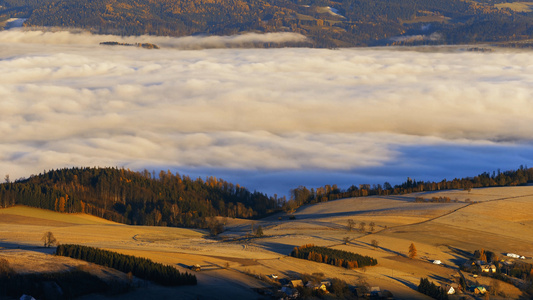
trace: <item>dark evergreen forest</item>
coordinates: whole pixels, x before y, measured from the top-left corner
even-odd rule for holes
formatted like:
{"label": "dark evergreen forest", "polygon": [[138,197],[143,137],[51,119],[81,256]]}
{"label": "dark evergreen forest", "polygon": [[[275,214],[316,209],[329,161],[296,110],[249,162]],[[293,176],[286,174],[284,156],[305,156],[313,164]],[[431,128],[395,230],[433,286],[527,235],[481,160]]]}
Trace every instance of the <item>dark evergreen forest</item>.
{"label": "dark evergreen forest", "polygon": [[70,244],[62,244],[57,247],[56,251],[56,255],[64,256],[82,260],[94,263],[121,271],[125,273],[131,273],[136,277],[152,281],[162,285],[169,286],[196,285],[197,281],[196,276],[188,273],[181,273],[174,267],[154,262],[148,259],[122,254],[115,252],[86,246]]}

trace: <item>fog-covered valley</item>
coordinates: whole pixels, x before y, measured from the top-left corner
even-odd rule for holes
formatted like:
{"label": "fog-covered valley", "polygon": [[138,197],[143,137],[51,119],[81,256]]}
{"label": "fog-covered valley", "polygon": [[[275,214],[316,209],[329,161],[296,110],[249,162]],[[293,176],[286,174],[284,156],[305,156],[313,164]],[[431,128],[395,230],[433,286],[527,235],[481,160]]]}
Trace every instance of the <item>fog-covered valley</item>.
{"label": "fog-covered valley", "polygon": [[[516,168],[522,164],[531,166],[533,103],[533,65],[529,64],[531,52],[496,49],[491,52],[464,51],[469,46],[449,48],[356,48],[336,50],[299,48],[261,49],[234,48],[262,42],[301,41],[305,37],[295,34],[250,35],[235,37],[196,37],[178,38],[150,37],[122,38],[79,33],[12,30],[0,31],[0,170],[14,179],[40,173],[44,170],[73,166],[116,166],[139,170],[170,170],[195,177],[216,176],[254,190],[282,194],[299,185],[312,187],[335,183],[342,187],[363,183],[399,183],[409,176],[421,180],[436,180],[474,175],[486,171]],[[156,43],[160,50],[98,45],[111,39],[129,43]]]}

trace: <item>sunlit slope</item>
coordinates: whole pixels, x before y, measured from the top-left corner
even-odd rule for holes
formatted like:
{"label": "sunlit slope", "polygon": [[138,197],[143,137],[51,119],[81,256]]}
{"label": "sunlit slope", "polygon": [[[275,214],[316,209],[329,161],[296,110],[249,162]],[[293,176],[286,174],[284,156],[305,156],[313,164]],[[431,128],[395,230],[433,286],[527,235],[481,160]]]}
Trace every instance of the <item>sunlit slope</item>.
{"label": "sunlit slope", "polygon": [[[527,256],[533,256],[533,187],[506,187],[473,189],[469,192],[456,190],[452,191],[444,191],[436,193],[421,193],[413,195],[428,198],[435,196],[440,197],[448,197],[468,202],[462,203],[463,206],[449,213],[428,220],[424,222],[401,226],[394,226],[372,237],[381,236],[424,243],[428,245],[444,245],[471,251],[482,248],[493,251],[502,255],[508,252],[517,252]],[[429,207],[433,206],[438,207],[438,203],[428,203]]]}
{"label": "sunlit slope", "polygon": [[[372,255],[373,250],[370,245],[373,239],[380,242],[381,248],[390,254],[405,254],[410,243],[414,242],[424,247],[422,252],[428,257],[448,259],[454,258],[447,247],[451,247],[472,251],[483,248],[499,253],[516,252],[533,257],[533,187],[528,186],[523,187],[506,187],[443,191],[434,193],[420,193],[398,196],[355,198],[339,200],[301,207],[293,214],[294,220],[288,220],[290,216],[281,216],[282,221],[272,219],[264,223],[266,236],[257,243],[281,253],[289,253],[293,246],[310,243],[327,246],[344,244],[344,239],[348,238],[359,247],[363,247],[365,253]],[[450,203],[415,202],[415,197],[421,197],[429,201],[434,197],[450,197]],[[348,224],[351,219],[354,223],[353,228],[349,231]],[[364,232],[360,232],[362,222],[364,225]]]}
{"label": "sunlit slope", "polygon": [[128,248],[143,246],[149,243],[165,241],[165,248],[170,243],[177,241],[203,237],[206,233],[200,230],[166,227],[132,226],[116,223],[90,215],[82,214],[66,214],[22,206],[0,209],[0,246],[8,248],[22,246],[37,246],[42,244],[41,239],[45,232],[51,231],[60,243],[77,243],[91,246],[111,248],[113,247]]}
{"label": "sunlit slope", "polygon": [[[444,283],[451,279],[457,268],[469,258],[463,253],[472,253],[476,250],[483,249],[492,251],[501,257],[510,252],[519,253],[526,256],[533,256],[533,208],[533,187],[506,187],[443,191],[430,193],[426,192],[395,196],[356,198],[337,200],[301,207],[293,214],[294,218],[281,214],[281,221],[271,217],[264,224],[266,237],[254,242],[263,249],[285,254],[289,254],[293,247],[310,243],[367,255],[378,259],[378,265],[362,270],[337,272],[307,261],[305,266],[297,261],[286,261],[282,264],[270,259],[260,262],[264,267],[279,268],[288,272],[292,269],[300,269],[310,273],[313,268],[349,280],[350,276],[361,276],[374,285],[386,286],[408,300],[419,295],[406,293],[397,284],[404,287],[417,286],[421,277],[438,278]],[[517,299],[521,293],[517,288],[501,282],[509,299]],[[430,201],[434,197],[450,197],[450,203],[424,202],[414,202],[418,196]],[[418,251],[417,260],[412,260],[406,257],[411,243],[415,244]],[[435,266],[431,262],[437,259],[450,267]],[[355,224],[350,232],[348,226],[348,220],[353,220]],[[359,231],[361,223],[365,223],[364,232]],[[374,230],[369,226],[374,222]]]}
{"label": "sunlit slope", "polygon": [[11,208],[0,209],[0,223],[4,223],[8,224],[13,223],[29,225],[44,225],[55,226],[78,225],[87,225],[108,224],[119,225],[117,223],[90,215],[81,213],[77,214],[66,214],[35,208],[22,206],[9,207]]}

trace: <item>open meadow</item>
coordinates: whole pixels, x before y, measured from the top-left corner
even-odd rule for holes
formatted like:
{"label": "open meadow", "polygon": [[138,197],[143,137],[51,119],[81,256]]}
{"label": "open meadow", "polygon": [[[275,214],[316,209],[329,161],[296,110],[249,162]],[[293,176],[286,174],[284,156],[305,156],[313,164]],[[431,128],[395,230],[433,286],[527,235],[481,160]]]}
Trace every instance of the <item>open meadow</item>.
{"label": "open meadow", "polygon": [[[531,263],[533,253],[533,186],[446,191],[392,196],[356,198],[345,199],[304,206],[291,215],[280,213],[261,220],[224,219],[227,229],[216,237],[210,237],[208,231],[192,229],[122,225],[84,214],[63,214],[20,206],[0,210],[0,258],[7,259],[14,270],[20,273],[59,271],[76,268],[87,270],[103,278],[125,281],[129,280],[125,274],[69,258],[52,256],[54,248],[44,248],[41,239],[44,233],[50,230],[61,244],[78,244],[106,249],[146,258],[190,272],[186,266],[200,264],[203,271],[193,272],[198,277],[198,285],[182,287],[162,287],[139,280],[135,281],[135,289],[127,293],[115,295],[90,295],[85,298],[141,299],[179,295],[179,299],[270,299],[253,290],[273,286],[267,276],[275,273],[279,278],[298,279],[302,274],[323,273],[326,279],[339,278],[354,286],[368,285],[392,292],[396,299],[431,299],[415,290],[421,278],[427,277],[438,285],[457,282],[459,266],[468,260],[468,254],[480,249],[493,252],[503,259],[506,253],[517,253],[526,257],[526,262]],[[288,256],[295,246],[314,244],[371,256],[378,260],[378,265],[352,270],[295,258]],[[512,284],[499,282],[500,295],[490,299],[518,299],[524,294]],[[473,278],[469,273],[463,272],[468,282],[490,286],[492,281],[484,277]],[[434,197],[448,197],[450,202],[416,202],[417,197],[430,200]],[[416,246],[417,255],[414,259],[408,258],[408,249],[412,242]],[[252,229],[262,226],[264,235],[260,237],[252,236]],[[348,228],[349,220],[354,222],[353,229]],[[440,260],[442,265],[433,264],[432,260]]]}

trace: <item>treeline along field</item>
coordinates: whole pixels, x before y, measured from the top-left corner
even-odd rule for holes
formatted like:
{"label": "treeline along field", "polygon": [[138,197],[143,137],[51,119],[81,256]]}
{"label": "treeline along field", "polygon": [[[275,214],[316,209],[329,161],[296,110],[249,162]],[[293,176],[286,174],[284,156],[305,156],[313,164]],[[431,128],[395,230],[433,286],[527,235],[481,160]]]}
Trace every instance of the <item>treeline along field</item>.
{"label": "treeline along field", "polygon": [[134,276],[167,286],[193,285],[197,284],[196,276],[188,273],[180,273],[176,268],[151,261],[151,260],[100,249],[91,247],[71,244],[66,244],[57,246],[56,255],[65,256],[90,262],[115,269],[127,273],[131,272]]}
{"label": "treeline along field", "polygon": [[375,258],[341,250],[318,246],[311,244],[307,244],[302,246],[294,248],[290,255],[297,258],[304,259],[333,265],[350,269],[376,265],[377,261]]}
{"label": "treeline along field", "polygon": [[[502,171],[485,172],[474,177],[458,178],[451,180],[444,179],[439,182],[418,180],[409,178],[403,183],[393,186],[387,182],[383,184],[360,184],[359,186],[353,185],[346,189],[341,189],[336,185],[327,185],[323,187],[307,189],[304,185],[291,190],[290,200],[284,203],[284,210],[289,211],[293,211],[302,205],[311,204],[346,198],[373,196],[380,196],[397,195],[428,191],[435,191],[459,189],[468,190],[473,188],[492,187],[515,186],[525,185],[529,183],[533,182],[533,168],[529,168],[521,166],[516,170]],[[438,198],[435,202],[439,202]]]}

